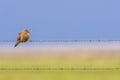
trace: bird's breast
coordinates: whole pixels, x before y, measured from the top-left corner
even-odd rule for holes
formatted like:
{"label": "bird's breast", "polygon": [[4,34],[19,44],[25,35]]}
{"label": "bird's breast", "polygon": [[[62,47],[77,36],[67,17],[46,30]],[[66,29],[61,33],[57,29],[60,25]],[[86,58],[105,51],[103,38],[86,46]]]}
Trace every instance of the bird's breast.
{"label": "bird's breast", "polygon": [[28,33],[26,35],[25,33],[22,37],[24,38],[22,38],[22,42],[25,42],[29,40],[30,36]]}

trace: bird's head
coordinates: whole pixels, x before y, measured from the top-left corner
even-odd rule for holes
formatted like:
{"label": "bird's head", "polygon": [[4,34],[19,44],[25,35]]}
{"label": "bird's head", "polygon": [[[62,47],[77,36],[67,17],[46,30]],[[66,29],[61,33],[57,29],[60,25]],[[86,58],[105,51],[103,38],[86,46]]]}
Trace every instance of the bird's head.
{"label": "bird's head", "polygon": [[29,33],[28,29],[23,30],[28,33]]}

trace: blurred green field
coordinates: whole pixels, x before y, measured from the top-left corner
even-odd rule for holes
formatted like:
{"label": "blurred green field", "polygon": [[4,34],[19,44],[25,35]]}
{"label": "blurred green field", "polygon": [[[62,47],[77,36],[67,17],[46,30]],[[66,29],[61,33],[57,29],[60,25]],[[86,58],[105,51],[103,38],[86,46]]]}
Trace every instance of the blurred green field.
{"label": "blurred green field", "polygon": [[[66,48],[47,47],[40,47],[38,48],[19,48],[13,49],[15,48],[9,48],[5,49],[5,48],[0,49],[0,68],[120,68],[120,50],[115,48],[116,49],[102,48],[89,48],[91,49],[85,48],[78,48],[80,47],[72,48],[74,47]],[[81,80],[79,79],[86,80],[119,80],[120,78],[120,69],[115,69],[113,70],[0,70],[0,80]]]}
{"label": "blurred green field", "polygon": [[0,71],[0,80],[82,80],[80,79],[85,80],[119,80],[120,78],[120,71]]}

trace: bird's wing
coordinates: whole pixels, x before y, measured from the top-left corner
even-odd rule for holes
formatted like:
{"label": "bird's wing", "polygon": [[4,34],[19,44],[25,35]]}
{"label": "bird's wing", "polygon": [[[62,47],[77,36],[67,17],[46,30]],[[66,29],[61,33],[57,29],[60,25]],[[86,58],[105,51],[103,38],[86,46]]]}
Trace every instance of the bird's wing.
{"label": "bird's wing", "polygon": [[21,36],[21,32],[18,34],[17,41],[20,41],[21,37],[19,36]]}

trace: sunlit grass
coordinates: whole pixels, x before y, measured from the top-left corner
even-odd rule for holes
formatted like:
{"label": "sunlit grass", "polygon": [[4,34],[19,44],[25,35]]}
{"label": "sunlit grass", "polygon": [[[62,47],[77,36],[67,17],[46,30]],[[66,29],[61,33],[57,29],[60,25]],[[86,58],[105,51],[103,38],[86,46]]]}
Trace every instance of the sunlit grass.
{"label": "sunlit grass", "polygon": [[42,80],[40,79],[45,80],[81,80],[79,79],[86,80],[102,80],[100,79],[105,80],[119,80],[120,78],[119,76],[120,72],[120,71],[113,71],[115,70],[111,71],[106,71],[102,70],[104,71],[100,70],[102,71],[97,70],[99,71],[94,71],[90,70],[86,71],[81,70],[79,71],[70,71],[72,70],[64,71],[53,71],[55,70],[51,71],[27,71],[23,70],[25,71],[0,71],[0,80]]}
{"label": "sunlit grass", "polygon": [[[120,53],[119,55],[120,50],[112,49],[92,49],[74,48],[60,48],[62,49],[56,48],[45,48],[29,49],[25,49],[19,48],[21,49],[13,49],[15,48],[6,50],[4,49],[0,51],[0,68],[120,68]],[[119,74],[120,74],[120,70],[0,70],[0,80],[82,80],[118,80],[120,79]]]}

